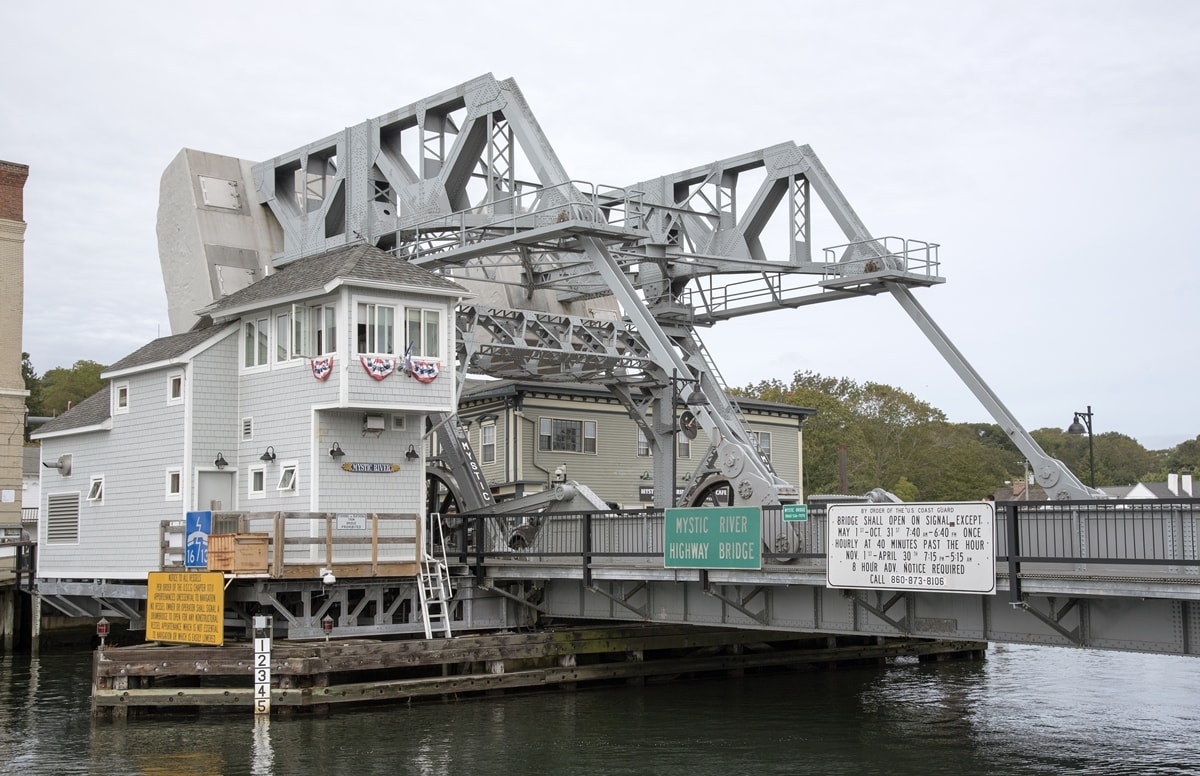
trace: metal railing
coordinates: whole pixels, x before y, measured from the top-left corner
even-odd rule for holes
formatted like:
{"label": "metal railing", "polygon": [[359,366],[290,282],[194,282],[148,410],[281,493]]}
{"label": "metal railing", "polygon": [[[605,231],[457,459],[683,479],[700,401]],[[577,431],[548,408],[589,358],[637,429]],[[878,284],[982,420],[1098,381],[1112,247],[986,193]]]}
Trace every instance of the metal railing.
{"label": "metal railing", "polygon": [[[1152,578],[1200,583],[1200,499],[1109,501],[1000,502],[996,508],[994,546],[997,563],[1007,566],[1012,594],[1019,597],[1021,576],[1053,574]],[[635,511],[545,513],[525,516],[470,516],[448,519],[447,550],[482,581],[488,563],[522,563],[580,567],[585,583],[590,583],[594,567],[662,568],[664,545],[663,510]],[[809,504],[806,521],[784,522],[781,506],[763,506],[763,569],[788,567],[823,570],[827,559],[827,502]]]}

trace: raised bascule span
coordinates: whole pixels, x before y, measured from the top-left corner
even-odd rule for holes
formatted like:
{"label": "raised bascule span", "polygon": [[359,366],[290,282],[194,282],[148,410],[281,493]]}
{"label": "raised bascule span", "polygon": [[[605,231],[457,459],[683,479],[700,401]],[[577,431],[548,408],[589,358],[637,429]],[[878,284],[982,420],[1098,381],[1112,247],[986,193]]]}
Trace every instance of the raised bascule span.
{"label": "raised bascule span", "polygon": [[[477,295],[457,313],[458,372],[525,380],[594,382],[606,385],[643,429],[655,450],[670,449],[677,432],[676,406],[683,394],[709,446],[679,502],[760,505],[794,504],[801,496],[759,453],[697,331],[739,316],[884,293],[896,299],[1028,459],[1041,486],[1056,499],[1101,498],[1035,442],[916,300],[912,289],[942,284],[937,243],[871,235],[810,146],[783,143],[630,185],[607,187],[570,178],[515,82],[488,74],[258,163],[184,150],[163,175],[158,226],[161,258],[173,329],[182,332],[194,323],[193,311],[297,259],[361,240],[456,279]],[[447,460],[459,511],[495,511],[489,492],[464,453]],[[656,507],[672,506],[672,455],[654,455]],[[443,450],[462,445],[452,418],[434,422]]]}

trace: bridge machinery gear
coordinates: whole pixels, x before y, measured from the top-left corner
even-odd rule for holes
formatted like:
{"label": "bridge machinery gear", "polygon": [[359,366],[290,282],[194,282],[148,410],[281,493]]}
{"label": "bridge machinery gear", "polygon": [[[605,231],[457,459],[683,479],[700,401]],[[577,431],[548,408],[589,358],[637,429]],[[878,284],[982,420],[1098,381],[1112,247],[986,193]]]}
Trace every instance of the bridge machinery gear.
{"label": "bridge machinery gear", "polygon": [[[1087,498],[1098,495],[1038,447],[910,294],[912,288],[941,284],[937,244],[870,234],[810,147],[787,142],[631,185],[610,187],[571,180],[515,82],[488,74],[251,167],[256,199],[273,217],[267,230],[282,234],[282,247],[268,260],[276,266],[350,242],[365,240],[405,260],[448,275],[477,293],[476,302],[461,307],[457,320],[458,373],[553,382],[598,382],[607,386],[642,427],[655,450],[671,450],[678,430],[676,401],[681,383],[704,397],[688,407],[692,431],[706,436],[710,446],[679,503],[696,503],[712,496],[714,482],[727,483],[730,503],[766,505],[798,501],[798,489],[778,476],[758,449],[696,329],[739,316],[887,292],[895,297],[1036,468],[1038,481],[1059,498]],[[445,460],[467,511],[497,510],[453,418],[433,421],[443,449],[460,450]],[[673,455],[654,456],[655,505],[670,506],[674,501]],[[838,244],[813,257],[814,225],[832,222]]]}

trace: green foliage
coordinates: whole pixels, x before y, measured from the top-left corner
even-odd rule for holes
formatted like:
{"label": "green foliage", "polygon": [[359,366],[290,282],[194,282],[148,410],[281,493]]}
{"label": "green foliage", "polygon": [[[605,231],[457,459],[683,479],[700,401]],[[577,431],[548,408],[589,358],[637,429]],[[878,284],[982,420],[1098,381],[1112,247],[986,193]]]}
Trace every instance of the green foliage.
{"label": "green foliage", "polygon": [[29,353],[23,352],[22,357],[21,370],[25,388],[30,393],[25,401],[27,414],[33,416],[41,416],[45,414],[43,410],[43,395],[42,384],[32,364]]}
{"label": "green foliage", "polygon": [[[804,491],[806,495],[833,493],[861,494],[880,486],[908,501],[976,500],[1025,475],[1025,459],[1008,434],[995,423],[948,424],[943,413],[900,389],[875,383],[861,383],[807,371],[795,373],[790,383],[772,379],[733,392],[760,399],[816,409],[818,414],[804,422]],[[1128,485],[1138,481],[1165,480],[1167,471],[1200,471],[1200,436],[1169,451],[1151,452],[1123,433],[1109,432],[1094,436],[1093,443],[1097,485]],[[1048,428],[1031,434],[1047,454],[1061,460],[1085,484],[1091,482],[1087,435],[1067,435],[1063,429]]]}
{"label": "green foliage", "polygon": [[105,382],[99,377],[105,366],[94,361],[79,360],[70,368],[55,368],[48,371],[41,377],[42,403],[43,414],[50,415],[62,414],[69,407],[87,398],[103,388]]}

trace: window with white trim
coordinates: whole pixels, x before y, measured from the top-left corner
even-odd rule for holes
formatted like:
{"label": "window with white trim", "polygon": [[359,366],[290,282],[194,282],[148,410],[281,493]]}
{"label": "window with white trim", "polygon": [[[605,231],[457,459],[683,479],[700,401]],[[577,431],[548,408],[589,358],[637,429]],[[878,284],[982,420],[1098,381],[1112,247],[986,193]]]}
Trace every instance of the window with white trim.
{"label": "window with white trim", "polygon": [[276,324],[275,329],[275,349],[276,347],[275,359],[276,363],[284,363],[290,359],[290,315],[287,313],[277,313],[275,317]]}
{"label": "window with white trim", "polygon": [[86,498],[90,502],[97,504],[103,504],[104,494],[104,475],[93,475],[90,480],[89,490]]}
{"label": "window with white trim", "polygon": [[596,453],[596,422],[541,417],[539,421],[539,451]]}
{"label": "window with white trim", "polygon": [[638,457],[649,457],[652,453],[649,440],[645,432],[642,428],[638,427],[637,454]]}
{"label": "window with white trim", "polygon": [[250,369],[268,366],[270,354],[270,320],[266,316],[255,319],[245,320],[243,324],[243,336],[242,340],[243,360],[242,364],[244,369]]}
{"label": "window with white trim", "polygon": [[277,486],[277,490],[283,492],[295,493],[297,490],[297,477],[298,465],[295,463],[289,463],[281,466],[280,474]]}
{"label": "window with white trim", "polygon": [[259,466],[255,467],[250,467],[248,471],[248,498],[253,499],[265,498],[265,467]]}
{"label": "window with white trim", "polygon": [[758,452],[763,459],[769,462],[771,458],[771,432],[751,432],[753,438]]}
{"label": "window with white trim", "polygon": [[165,497],[167,501],[182,500],[182,471],[178,468],[170,468],[166,470],[165,479]]}
{"label": "window with white trim", "polygon": [[128,383],[120,383],[113,386],[113,410],[114,414],[121,413],[126,413],[129,411],[130,399],[130,389]]}
{"label": "window with white trim", "polygon": [[441,358],[440,341],[441,337],[440,332],[441,310],[410,308],[406,310],[406,353],[414,357],[431,358]]}
{"label": "window with white trim", "polygon": [[167,400],[168,404],[177,404],[182,402],[183,398],[183,388],[184,378],[182,372],[175,372],[168,375],[168,387]]}
{"label": "window with white trim", "polygon": [[337,347],[336,324],[336,307],[332,304],[327,304],[308,306],[296,304],[292,308],[292,323],[293,327],[292,346],[292,356],[296,358],[321,356],[336,352]]}
{"label": "window with white trim", "polygon": [[677,458],[690,458],[690,445],[691,441],[682,433],[678,433],[676,436],[677,450]]}
{"label": "window with white trim", "polygon": [[496,427],[494,423],[487,423],[480,426],[480,444],[482,460],[483,463],[494,463],[496,459]]}
{"label": "window with white trim", "polygon": [[361,354],[396,356],[396,314],[397,308],[393,305],[378,304],[362,302],[357,305],[356,328],[356,353]]}

